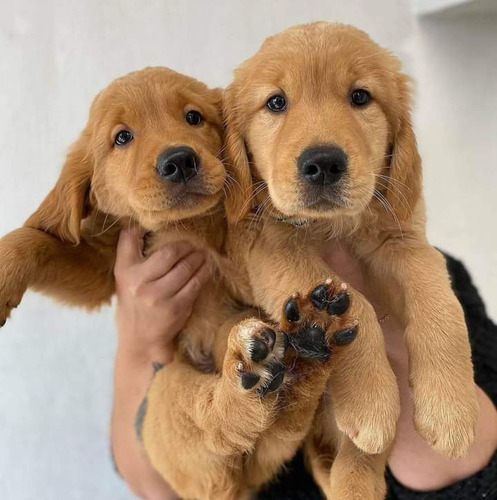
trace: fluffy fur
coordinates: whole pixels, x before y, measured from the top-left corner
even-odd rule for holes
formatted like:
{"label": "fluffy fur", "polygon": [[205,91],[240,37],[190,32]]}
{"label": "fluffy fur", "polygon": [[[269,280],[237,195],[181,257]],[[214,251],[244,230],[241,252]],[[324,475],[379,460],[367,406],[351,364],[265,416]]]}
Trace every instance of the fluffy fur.
{"label": "fluffy fur", "polygon": [[[421,189],[421,164],[410,119],[410,93],[408,77],[401,73],[399,61],[362,32],[349,26],[324,23],[297,26],[267,39],[259,51],[239,67],[224,99],[227,128],[227,164],[237,182],[227,199],[227,215],[235,226],[229,231],[230,251],[239,268],[246,269],[251,295],[246,300],[264,309],[275,320],[288,293],[307,290],[314,282],[331,274],[335,282],[341,279],[322,261],[323,243],[330,237],[338,238],[359,260],[381,304],[405,326],[416,428],[434,449],[449,457],[462,457],[473,439],[478,414],[468,337],[462,309],[451,289],[443,256],[428,243],[425,233],[425,212]],[[393,439],[398,412],[398,396],[395,381],[386,357],[381,330],[373,308],[360,293],[351,289],[351,313],[360,319],[359,335],[349,349],[335,359],[328,386],[306,444],[307,461],[327,498],[353,499],[381,499],[384,495],[383,471],[388,447]],[[348,169],[334,196],[309,194],[309,186],[298,176],[297,159],[306,147],[325,144],[342,147],[348,158]],[[350,100],[351,92],[359,87],[369,91],[373,100],[363,107],[354,107]],[[286,96],[287,110],[277,113],[269,111],[265,103],[275,93]]]}
{"label": "fluffy fur", "polygon": [[[145,402],[138,413],[138,433],[154,466],[183,498],[233,500],[247,496],[272,477],[281,465],[293,456],[307,434],[333,364],[329,361],[348,348],[335,345],[333,358],[329,354],[337,331],[349,339],[356,326],[347,312],[331,317],[311,305],[310,296],[296,297],[294,307],[300,307],[300,320],[291,322],[283,317],[279,328],[252,317],[253,311],[240,312],[240,302],[249,286],[223,255],[227,229],[222,203],[227,174],[219,158],[222,148],[221,94],[192,79],[165,68],[147,68],[114,81],[96,97],[91,108],[88,123],[71,150],[56,185],[25,225],[0,239],[0,321],[2,325],[28,288],[36,289],[69,304],[93,308],[109,301],[114,291],[114,267],[117,238],[122,225],[138,224],[148,231],[144,253],[149,254],[169,240],[186,239],[209,253],[214,273],[205,293],[201,295],[179,339],[174,362],[157,370]],[[157,174],[156,161],[165,149],[179,145],[191,147],[198,155],[197,175],[186,183],[171,183]],[[320,359],[298,357],[295,346],[302,335],[308,354],[314,348]],[[133,132],[134,140],[124,146],[115,145],[115,136],[123,129]],[[205,120],[195,127],[187,123],[184,115],[192,109],[200,112]],[[331,322],[328,332],[307,327]],[[342,290],[329,288],[330,297]]]}

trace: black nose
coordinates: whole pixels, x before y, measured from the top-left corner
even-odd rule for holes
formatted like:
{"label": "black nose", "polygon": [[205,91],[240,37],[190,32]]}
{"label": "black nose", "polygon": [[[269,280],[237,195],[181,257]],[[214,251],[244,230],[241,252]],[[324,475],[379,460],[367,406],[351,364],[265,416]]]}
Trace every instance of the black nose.
{"label": "black nose", "polygon": [[164,179],[169,181],[178,183],[182,182],[186,183],[191,179],[197,175],[200,162],[195,152],[189,146],[178,146],[180,147],[169,148],[160,153],[157,159],[156,168],[160,176]]}
{"label": "black nose", "polygon": [[341,148],[331,145],[321,145],[307,148],[298,156],[297,164],[300,174],[306,181],[312,184],[323,186],[330,185],[338,182],[347,170],[347,156]]}

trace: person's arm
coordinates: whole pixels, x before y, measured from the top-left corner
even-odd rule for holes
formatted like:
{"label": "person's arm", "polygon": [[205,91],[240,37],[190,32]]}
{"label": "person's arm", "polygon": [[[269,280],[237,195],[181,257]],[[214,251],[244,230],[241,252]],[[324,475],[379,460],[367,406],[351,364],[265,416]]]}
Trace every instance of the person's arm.
{"label": "person's arm", "polygon": [[170,243],[146,259],[142,255],[143,241],[137,229],[123,230],[119,241],[115,271],[118,302],[117,313],[118,345],[115,363],[114,384],[114,400],[111,424],[111,435],[112,451],[117,469],[129,487],[137,496],[150,500],[166,500],[179,498],[149,463],[135,432],[135,422],[138,409],[144,398],[153,375],[153,363],[167,364],[173,358],[172,342],[190,316],[194,302],[208,277],[208,269],[203,254],[196,251],[186,242]]}
{"label": "person's arm", "polygon": [[[497,448],[497,411],[488,397],[480,388],[476,387],[478,401],[480,406],[480,412],[475,439],[464,457],[456,460],[446,459],[434,451],[417,432],[413,423],[413,411],[408,380],[408,355],[402,328],[393,318],[388,318],[382,325],[388,357],[397,378],[401,399],[401,413],[397,428],[396,439],[389,460],[389,467],[396,479],[405,486],[413,490],[425,491],[440,489],[472,475],[486,466]],[[377,311],[378,319],[386,318],[387,310],[383,310],[375,302],[374,294],[368,288],[358,262],[337,242],[329,242],[324,257],[330,267],[340,270],[340,277],[365,294]]]}

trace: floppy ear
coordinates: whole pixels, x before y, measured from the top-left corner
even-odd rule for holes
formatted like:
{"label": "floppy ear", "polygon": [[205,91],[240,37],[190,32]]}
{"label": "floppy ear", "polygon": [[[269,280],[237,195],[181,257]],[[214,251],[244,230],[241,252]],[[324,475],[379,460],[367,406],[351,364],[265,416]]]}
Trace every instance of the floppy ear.
{"label": "floppy ear", "polygon": [[392,154],[389,173],[391,180],[385,196],[400,221],[406,221],[410,219],[421,194],[422,178],[421,160],[418,152],[416,140],[411,121],[411,104],[409,78],[401,73],[398,78],[397,109],[392,119]]}
{"label": "floppy ear", "polygon": [[237,90],[234,83],[225,90],[223,98],[223,110],[226,132],[225,130],[226,166],[228,173],[228,180],[229,186],[227,190],[225,201],[226,216],[229,223],[236,223],[245,217],[250,210],[250,204],[248,201],[253,192],[253,185],[252,176],[245,143],[242,130],[242,120],[240,114],[240,109],[237,105]]}
{"label": "floppy ear", "polygon": [[39,207],[26,222],[25,226],[35,228],[50,233],[63,240],[76,244],[80,242],[80,230],[81,220],[87,216],[89,208],[88,202],[93,166],[88,149],[89,133],[84,130],[76,143],[72,146],[55,186],[43,201]]}

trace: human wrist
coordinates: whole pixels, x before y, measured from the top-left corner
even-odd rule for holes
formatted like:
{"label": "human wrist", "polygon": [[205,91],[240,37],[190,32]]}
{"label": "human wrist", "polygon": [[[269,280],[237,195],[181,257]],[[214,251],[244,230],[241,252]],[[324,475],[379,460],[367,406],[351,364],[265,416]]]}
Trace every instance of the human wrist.
{"label": "human wrist", "polygon": [[142,339],[135,339],[118,337],[117,359],[131,366],[139,367],[144,366],[151,367],[154,363],[167,364],[171,362],[174,355],[174,346],[172,342],[147,342]]}

